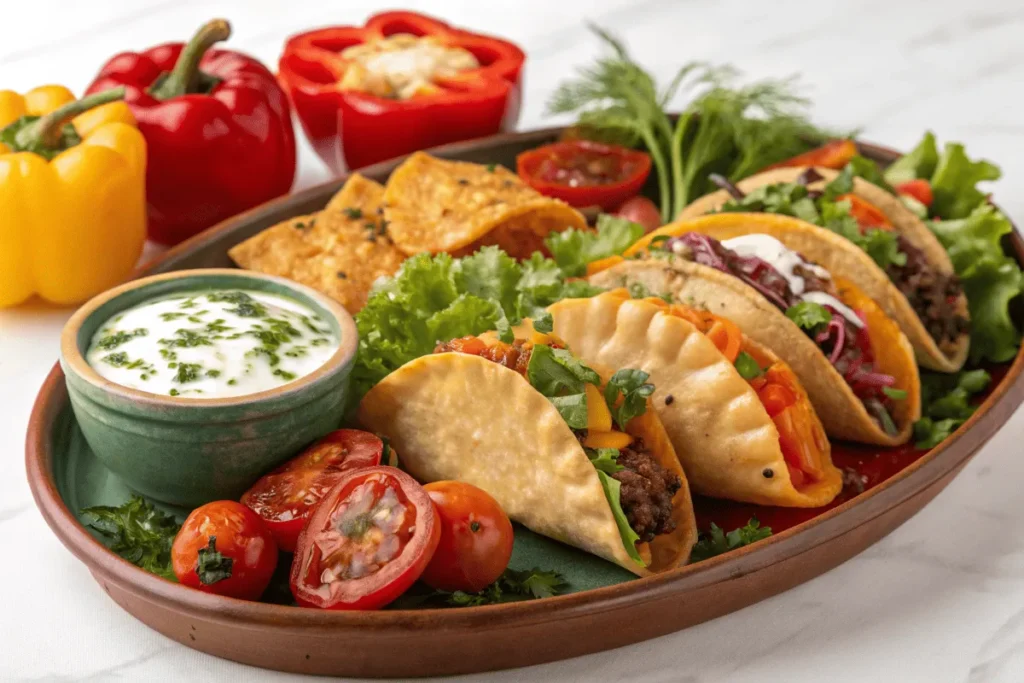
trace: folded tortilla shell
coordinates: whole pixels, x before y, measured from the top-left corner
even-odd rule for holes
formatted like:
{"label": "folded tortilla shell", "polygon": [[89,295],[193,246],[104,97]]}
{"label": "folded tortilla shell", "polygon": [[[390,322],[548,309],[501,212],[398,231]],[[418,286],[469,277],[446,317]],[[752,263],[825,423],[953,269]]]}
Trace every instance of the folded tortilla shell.
{"label": "folded tortilla shell", "polygon": [[893,402],[893,420],[898,430],[895,435],[887,434],[871,417],[864,406],[815,343],[777,307],[737,278],[714,269],[677,258],[669,260],[662,259],[630,260],[590,277],[590,283],[609,288],[641,283],[651,291],[669,293],[676,300],[729,318],[751,339],[769,348],[793,369],[806,391],[829,437],[884,446],[898,446],[909,439],[913,424],[920,416],[920,379],[910,343],[892,320],[870,299],[851,284],[839,278],[834,279],[842,302],[866,314],[877,370],[895,377],[896,387],[908,391],[905,399]]}
{"label": "folded tortilla shell", "polygon": [[[964,365],[969,351],[970,335],[964,333],[951,347],[943,349],[935,342],[905,296],[865,252],[835,233],[790,217],[776,216],[790,220],[776,224],[778,231],[757,230],[774,236],[835,273],[847,277],[880,305],[887,314],[897,322],[910,341],[922,366],[942,372],[956,372]],[[954,270],[948,253],[928,227],[896,197],[887,191],[859,177],[854,177],[853,193],[881,210],[892,224],[894,229],[911,244],[923,252],[931,268],[943,275],[952,275]],[[794,182],[807,171],[807,167],[775,169],[740,181],[736,186],[745,193],[766,185]],[[722,189],[700,198],[683,210],[677,220],[682,221],[699,217],[718,210],[732,197]],[[801,224],[813,228],[813,233],[827,233],[828,238],[814,239],[805,231],[795,240],[806,245],[806,249],[794,247],[781,235],[789,228],[782,223]],[[810,189],[820,189],[838,175],[837,171],[824,168],[814,168],[823,179],[809,185]],[[964,318],[969,315],[966,296],[962,294],[953,306]],[[768,219],[772,214],[759,214]]]}
{"label": "folded tortilla shell", "polygon": [[497,245],[515,258],[526,259],[535,251],[546,253],[543,240],[549,233],[569,228],[586,229],[586,218],[563,201],[544,196],[523,183],[518,176],[502,166],[491,166],[436,158],[420,151],[412,155],[393,172],[387,184],[384,199],[388,229],[397,247],[409,256],[422,252],[447,252],[459,257],[474,252],[483,246]]}
{"label": "folded tortilla shell", "polygon": [[[774,423],[755,392],[709,338],[689,322],[648,301],[622,298],[611,291],[589,299],[563,300],[548,308],[554,320],[554,334],[562,339],[588,364],[643,369],[656,388],[651,400],[670,438],[693,490],[704,495],[766,505],[801,507],[819,507],[831,501],[842,488],[842,475],[831,461],[829,444],[813,411],[809,411],[818,429],[823,450],[825,479],[797,490],[791,482]],[[775,355],[761,346],[758,354],[776,361]],[[802,389],[797,401],[808,401]],[[771,479],[763,476],[766,469],[773,471]]]}
{"label": "folded tortilla shell", "polygon": [[555,407],[517,372],[477,356],[455,353],[429,355],[409,362],[378,383],[362,400],[358,415],[361,425],[389,439],[401,456],[401,465],[419,481],[460,480],[488,491],[511,518],[533,531],[584,550],[615,563],[641,576],[670,569],[684,563],[696,538],[696,526],[688,486],[669,439],[653,409],[630,422],[628,432],[642,438],[662,465],[677,472],[683,484],[673,499],[675,531],[657,537],[641,554],[649,550],[651,561],[646,569],[634,562],[627,553],[597,473],[580,444]]}

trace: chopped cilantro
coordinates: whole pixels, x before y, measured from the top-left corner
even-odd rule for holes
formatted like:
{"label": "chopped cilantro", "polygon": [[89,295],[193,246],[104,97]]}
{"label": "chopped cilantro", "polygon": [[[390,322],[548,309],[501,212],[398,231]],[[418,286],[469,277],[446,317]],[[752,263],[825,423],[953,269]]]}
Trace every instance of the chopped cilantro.
{"label": "chopped cilantro", "polygon": [[196,363],[178,363],[177,372],[173,381],[180,383],[187,383],[195,381],[199,379],[202,366]]}
{"label": "chopped cilantro", "polygon": [[736,549],[766,538],[772,535],[771,527],[761,527],[759,521],[752,517],[744,527],[738,528],[726,533],[713,522],[708,533],[700,533],[698,541],[691,550],[690,563],[698,562]]}
{"label": "chopped cilantro", "polygon": [[791,320],[798,326],[809,334],[813,334],[819,330],[821,326],[826,325],[832,320],[832,315],[827,308],[820,304],[808,301],[803,301],[788,308],[785,313],[787,317]]}
{"label": "chopped cilantro", "polygon": [[[605,400],[619,428],[625,430],[627,425],[633,418],[643,415],[646,411],[646,402],[648,397],[652,395],[655,389],[654,385],[647,382],[649,374],[640,370],[625,368],[618,371],[612,376],[605,388]],[[622,400],[618,400],[621,394]]]}
{"label": "chopped cilantro", "polygon": [[171,548],[180,525],[174,517],[164,513],[140,496],[134,495],[120,506],[96,506],[82,509],[80,513],[93,519],[85,524],[101,535],[110,549],[128,561],[145,570],[171,580],[176,580],[171,565]]}

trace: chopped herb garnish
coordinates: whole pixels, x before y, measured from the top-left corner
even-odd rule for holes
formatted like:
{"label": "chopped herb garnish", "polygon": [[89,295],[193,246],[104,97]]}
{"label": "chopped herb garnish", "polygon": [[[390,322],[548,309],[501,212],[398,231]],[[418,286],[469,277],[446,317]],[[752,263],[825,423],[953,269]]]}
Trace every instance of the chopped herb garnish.
{"label": "chopped herb garnish", "polygon": [[174,517],[164,513],[140,496],[134,494],[128,501],[119,506],[96,506],[82,509],[80,514],[90,516],[94,520],[86,523],[89,528],[101,534],[110,549],[128,561],[145,570],[171,580],[176,580],[171,565],[171,548],[180,525]]}
{"label": "chopped herb garnish", "polygon": [[207,370],[206,375],[211,378],[216,378],[220,376],[221,375],[221,371],[214,369],[209,369],[211,370]]}
{"label": "chopped herb garnish", "polygon": [[124,352],[117,352],[105,356],[102,360],[108,364],[115,367],[124,367],[129,361],[127,354]]}
{"label": "chopped herb garnish", "polygon": [[495,163],[491,163],[486,165],[486,169],[487,171],[492,173],[494,172],[496,168],[496,164]]}
{"label": "chopped herb garnish", "polygon": [[890,387],[883,387],[882,392],[888,397],[894,400],[902,400],[906,399],[907,395],[907,391]]}
{"label": "chopped herb garnish", "polygon": [[135,338],[148,335],[148,330],[142,328],[138,328],[132,331],[119,331],[102,338],[96,344],[97,347],[105,350],[111,350]]}
{"label": "chopped herb garnish", "polygon": [[165,312],[160,314],[161,319],[165,321],[173,321],[181,318],[185,316],[186,314],[182,312]]}
{"label": "chopped herb garnish", "polygon": [[173,381],[180,383],[186,383],[198,380],[200,377],[199,373],[202,369],[202,365],[195,363],[180,363],[177,368],[177,372]]}
{"label": "chopped herb garnish", "polygon": [[194,331],[189,329],[180,329],[175,332],[177,339],[163,339],[159,340],[160,344],[171,347],[187,348],[212,345],[209,338]]}
{"label": "chopped herb garnish", "polygon": [[177,389],[173,388],[169,390],[169,394],[170,396],[175,397],[180,395],[180,393]]}
{"label": "chopped herb garnish", "polygon": [[751,518],[746,525],[726,533],[714,523],[711,524],[709,533],[700,533],[698,542],[694,545],[690,558],[690,562],[698,562],[739,548],[769,537],[772,533],[771,527],[760,527],[759,521],[755,518]]}
{"label": "chopped herb garnish", "polygon": [[360,208],[356,207],[347,207],[342,210],[348,219],[357,220],[363,217],[363,212]]}
{"label": "chopped herb garnish", "polygon": [[273,371],[273,375],[280,377],[287,381],[291,381],[295,379],[297,375],[294,373],[278,368]]}

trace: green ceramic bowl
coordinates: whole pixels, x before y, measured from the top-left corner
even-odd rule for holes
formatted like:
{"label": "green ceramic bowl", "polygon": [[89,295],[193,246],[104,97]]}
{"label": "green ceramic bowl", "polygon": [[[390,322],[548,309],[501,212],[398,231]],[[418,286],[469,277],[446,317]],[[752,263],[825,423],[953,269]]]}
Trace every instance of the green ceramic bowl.
{"label": "green ceramic bowl", "polygon": [[[259,476],[340,425],[358,336],[351,316],[341,306],[313,290],[282,278],[232,269],[205,269],[177,272],[136,280],[95,297],[76,312],[62,332],[60,360],[75,416],[88,443],[98,459],[136,491],[165,503],[192,507],[217,499],[237,499]],[[97,328],[120,311],[161,295],[214,288],[243,288],[287,296],[313,309],[330,323],[340,340],[340,348],[323,366],[308,375],[274,389],[232,398],[206,399],[172,397],[128,388],[101,377],[83,357]]]}

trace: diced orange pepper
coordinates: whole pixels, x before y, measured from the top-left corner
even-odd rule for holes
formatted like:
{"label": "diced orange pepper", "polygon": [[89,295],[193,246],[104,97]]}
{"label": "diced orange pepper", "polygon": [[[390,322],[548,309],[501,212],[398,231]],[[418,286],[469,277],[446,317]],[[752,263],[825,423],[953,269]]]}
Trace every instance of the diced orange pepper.
{"label": "diced orange pepper", "polygon": [[587,402],[588,422],[587,427],[588,433],[599,432],[609,432],[612,428],[612,416],[603,396],[599,388],[591,384],[585,385],[585,393]]}
{"label": "diced orange pepper", "polygon": [[630,435],[622,432],[612,431],[596,432],[598,431],[588,431],[587,437],[583,441],[584,446],[590,448],[612,448],[620,450],[629,446],[633,439]]}
{"label": "diced orange pepper", "polygon": [[856,145],[852,140],[847,139],[843,140],[833,140],[815,149],[767,167],[765,170],[788,167],[815,166],[838,170],[844,168],[857,153]]}
{"label": "diced orange pepper", "polygon": [[887,216],[877,207],[869,202],[853,194],[848,193],[838,196],[836,201],[847,201],[851,204],[850,213],[858,223],[862,230],[875,228],[892,231],[893,227]]}

